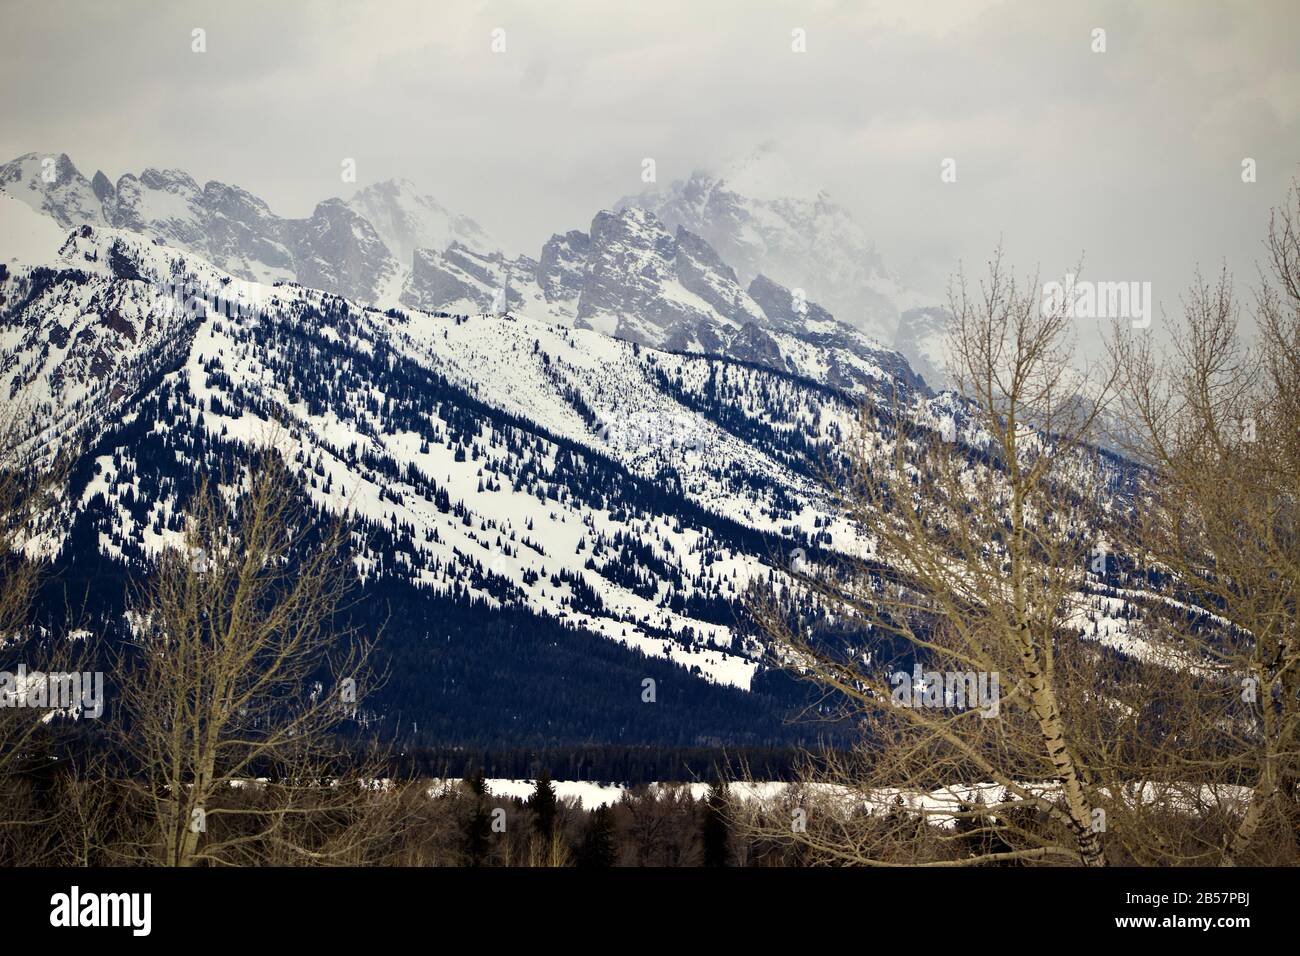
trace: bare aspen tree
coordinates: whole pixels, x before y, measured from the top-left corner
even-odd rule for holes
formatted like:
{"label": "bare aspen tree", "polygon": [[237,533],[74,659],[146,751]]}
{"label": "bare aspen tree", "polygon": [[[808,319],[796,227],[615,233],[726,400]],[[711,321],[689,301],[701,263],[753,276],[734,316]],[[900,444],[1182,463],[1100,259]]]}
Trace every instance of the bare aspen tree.
{"label": "bare aspen tree", "polygon": [[[1104,704],[1065,690],[1095,663],[1074,639],[1062,641],[1066,620],[1076,609],[1087,560],[1094,549],[1105,472],[1088,440],[1112,385],[1109,377],[1089,382],[1072,371],[1072,320],[1065,305],[1045,309],[1036,279],[1021,285],[1008,273],[998,251],[977,291],[959,274],[949,295],[954,324],[949,345],[951,372],[964,398],[957,423],[918,425],[919,408],[863,409],[857,436],[843,449],[844,467],[828,474],[828,486],[869,543],[868,556],[792,573],[841,632],[842,640],[816,636],[775,595],[758,596],[753,609],[782,663],[824,688],[862,728],[863,746],[853,758],[822,763],[808,781],[836,795],[841,811],[822,809],[819,826],[784,827],[790,839],[840,863],[959,865],[1036,860],[1103,866],[1108,860],[1097,812],[1102,788],[1090,766],[1091,748],[1080,731],[1098,720],[1067,705],[1095,710]],[[928,686],[929,700],[899,702],[897,673],[913,667],[961,678],[960,686]],[[999,697],[991,706],[952,706],[954,690],[975,696],[975,682],[996,677]],[[901,647],[902,668],[887,658],[889,647]],[[916,827],[917,820],[943,823],[946,828]]]}
{"label": "bare aspen tree", "polygon": [[[42,420],[27,404],[6,399],[0,406],[0,669],[16,677],[20,664],[28,673],[69,667],[74,656],[67,644],[54,639],[42,642],[34,627],[32,612],[49,556],[38,546],[43,521],[66,472],[66,453],[36,447]],[[51,819],[31,805],[23,774],[49,761],[47,752],[36,741],[48,732],[49,711],[0,705],[0,859],[14,864],[47,862],[33,829],[50,825]]]}
{"label": "bare aspen tree", "polygon": [[306,864],[362,862],[369,843],[389,835],[376,818],[401,802],[389,799],[367,763],[356,764],[334,733],[361,706],[366,691],[368,645],[332,630],[349,578],[348,525],[341,519],[322,521],[297,500],[291,476],[273,447],[258,449],[242,480],[227,488],[204,483],[190,505],[184,541],[166,550],[135,608],[139,642],[123,660],[122,694],[125,713],[121,743],[145,781],[141,791],[155,835],[143,851],[154,861],[176,866],[265,863]]}
{"label": "bare aspen tree", "polygon": [[1198,277],[1184,301],[1184,317],[1167,350],[1159,351],[1150,338],[1117,330],[1113,339],[1131,441],[1129,452],[1150,470],[1146,510],[1132,528],[1131,551],[1143,565],[1167,575],[1177,600],[1155,606],[1147,625],[1204,675],[1178,712],[1185,727],[1199,726],[1201,744],[1179,760],[1182,777],[1240,784],[1244,797],[1220,800],[1228,821],[1224,838],[1198,862],[1269,862],[1296,858],[1300,816],[1300,640],[1296,620],[1300,564],[1297,511],[1300,494],[1300,246],[1300,190],[1292,189],[1284,206],[1273,214],[1266,243],[1270,268],[1255,299],[1257,335],[1252,343],[1240,327],[1240,307],[1226,271],[1213,284]]}
{"label": "bare aspen tree", "polygon": [[[6,664],[18,662],[21,648],[25,646],[31,608],[40,578],[40,566],[25,550],[30,539],[35,499],[38,489],[34,488],[30,462],[22,451],[24,417],[16,407],[9,406],[0,413],[0,651]],[[24,744],[39,725],[31,712],[23,713],[6,708],[0,710],[0,778],[7,777],[23,754]]]}
{"label": "bare aspen tree", "polygon": [[28,616],[39,578],[39,566],[25,553],[25,545],[29,542],[41,487],[34,473],[34,463],[23,449],[26,416],[19,407],[9,406],[0,411],[0,554],[3,558],[3,585],[0,589],[0,638],[11,642],[28,622]]}

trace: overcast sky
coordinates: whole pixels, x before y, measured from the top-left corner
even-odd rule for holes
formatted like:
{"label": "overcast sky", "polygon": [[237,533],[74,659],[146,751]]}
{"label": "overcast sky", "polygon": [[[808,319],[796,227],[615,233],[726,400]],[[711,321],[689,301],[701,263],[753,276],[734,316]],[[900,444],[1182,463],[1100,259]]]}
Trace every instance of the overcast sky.
{"label": "overcast sky", "polygon": [[[655,157],[660,183],[723,163],[769,141],[854,213],[890,265],[920,287],[939,292],[959,259],[978,267],[1001,236],[1013,261],[1057,274],[1082,254],[1091,279],[1152,281],[1155,299],[1174,308],[1196,262],[1214,270],[1225,258],[1243,280],[1253,278],[1268,210],[1300,172],[1300,6],[1299,2],[1013,2],[767,3],[716,0],[470,2],[86,3],[6,3],[0,49],[2,159],[31,151],[67,152],[86,175],[171,167],[249,188],[283,215],[306,216],[316,201],[354,189],[340,181],[340,160],[355,157],[359,185],[394,176],[408,177],[452,209],[472,215],[513,250],[534,254],[553,231],[586,227],[595,211],[640,188],[641,159]],[[940,164],[947,156],[957,160],[957,183],[941,183]],[[207,53],[191,52],[191,30],[206,29]],[[1257,161],[1257,183],[1240,181],[1245,156]],[[806,30],[806,54],[790,49],[794,28]],[[1092,30],[1106,30],[1106,53],[1093,53]],[[506,52],[491,52],[493,29],[505,29]]]}

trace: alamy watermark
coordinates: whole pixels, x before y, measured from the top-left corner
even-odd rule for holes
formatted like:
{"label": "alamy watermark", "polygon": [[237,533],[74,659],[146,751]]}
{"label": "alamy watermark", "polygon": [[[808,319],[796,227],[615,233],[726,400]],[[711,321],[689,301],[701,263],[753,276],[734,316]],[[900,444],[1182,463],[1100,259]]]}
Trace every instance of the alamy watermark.
{"label": "alamy watermark", "polygon": [[639,412],[603,420],[598,423],[597,435],[608,444],[626,451],[659,450],[668,451],[703,452],[714,438],[696,418],[659,412]]}
{"label": "alamy watermark", "polygon": [[1145,329],[1151,326],[1153,306],[1150,281],[1124,281],[1101,282],[1077,281],[1073,273],[1067,273],[1064,283],[1051,281],[1043,285],[1042,312],[1044,316],[1063,314],[1068,318],[1117,319],[1131,320],[1133,329]]}
{"label": "alamy watermark", "polygon": [[62,711],[96,720],[102,715],[104,707],[103,672],[56,672],[28,671],[25,664],[19,664],[16,671],[0,671],[0,708],[24,708]]}
{"label": "alamy watermark", "polygon": [[964,710],[977,708],[982,718],[998,717],[1000,709],[999,672],[953,672],[923,671],[918,663],[911,673],[900,671],[892,673],[889,678],[892,685],[891,700],[897,706],[912,708],[949,709]]}
{"label": "alamy watermark", "polygon": [[228,283],[201,282],[188,278],[171,278],[154,283],[164,296],[164,311],[168,316],[180,313],[198,316],[213,314],[235,319],[264,315],[263,301],[256,285],[244,280],[232,280]]}
{"label": "alamy watermark", "polygon": [[57,928],[89,927],[94,928],[129,928],[136,937],[148,936],[151,931],[151,892],[84,892],[74,884],[67,893],[55,893],[50,899],[51,910],[49,921],[51,926]]}

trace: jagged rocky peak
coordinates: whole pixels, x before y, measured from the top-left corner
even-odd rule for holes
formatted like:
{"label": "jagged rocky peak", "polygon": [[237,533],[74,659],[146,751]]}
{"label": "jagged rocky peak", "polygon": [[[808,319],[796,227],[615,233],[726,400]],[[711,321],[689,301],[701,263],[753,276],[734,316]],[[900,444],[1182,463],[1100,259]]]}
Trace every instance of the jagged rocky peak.
{"label": "jagged rocky peak", "polygon": [[751,281],[746,292],[758,305],[773,327],[785,331],[806,330],[836,323],[831,313],[792,290],[760,274]]}
{"label": "jagged rocky peak", "polygon": [[548,302],[576,302],[582,290],[584,270],[591,246],[591,237],[578,229],[562,234],[554,234],[544,245],[538,262],[537,281]]}
{"label": "jagged rocky peak", "polygon": [[645,344],[682,348],[701,327],[711,325],[716,320],[709,304],[682,284],[677,269],[677,240],[652,213],[643,209],[631,208],[616,212],[602,210],[593,220],[590,233],[591,241],[577,311],[577,325]]}
{"label": "jagged rocky peak", "polygon": [[158,169],[150,167],[143,170],[139,178],[141,183],[151,189],[178,194],[188,197],[196,196],[200,193],[200,188],[195,180],[185,171],[178,169]]}
{"label": "jagged rocky peak", "polygon": [[321,204],[307,219],[286,219],[275,215],[265,201],[245,189],[213,181],[201,186],[184,170],[148,168],[137,174],[127,173],[114,182],[101,172],[88,181],[65,155],[31,153],[0,166],[0,188],[67,227],[82,223],[127,229],[198,254],[239,277],[265,282],[291,279],[361,300],[392,304],[417,248],[444,249],[454,242],[485,255],[497,251],[497,243],[474,220],[451,212],[404,180],[394,180],[363,188],[350,200],[333,199]]}
{"label": "jagged rocky peak", "polygon": [[[906,362],[838,320],[800,288],[806,307],[794,309],[795,290],[763,272],[748,278],[705,234],[681,224],[670,225],[645,208],[633,206],[597,213],[588,230],[552,235],[536,259],[507,256],[486,242],[472,221],[452,214],[403,180],[366,186],[351,199],[325,200],[305,219],[280,219],[259,197],[240,187],[209,181],[202,188],[184,171],[150,168],[112,183],[102,174],[87,182],[69,161],[44,163],[37,153],[5,165],[3,187],[59,223],[84,222],[120,227],[197,255],[232,275],[265,283],[287,280],[385,308],[395,304],[422,310],[470,314],[507,312],[585,329],[668,350],[734,356],[855,390],[871,387],[882,375],[897,374],[909,382],[915,378]],[[41,179],[42,165],[52,170],[49,183]],[[409,261],[394,255],[410,248]]]}
{"label": "jagged rocky peak", "polygon": [[770,145],[717,171],[695,171],[689,178],[621,200],[620,207],[637,206],[653,211],[669,228],[683,227],[702,237],[734,268],[743,283],[762,273],[789,287],[803,289],[809,297],[821,302],[841,320],[860,328],[881,343],[891,342],[900,310],[922,304],[886,267],[872,242],[850,213],[826,192],[807,182],[781,151]]}
{"label": "jagged rocky peak", "polygon": [[116,199],[116,191],[114,186],[105,174],[101,170],[97,170],[92,178],[91,183],[92,189],[98,199],[103,203],[107,203]]}
{"label": "jagged rocky peak", "polygon": [[603,210],[597,213],[593,219],[590,234],[593,244],[601,247],[619,244],[628,249],[650,249],[661,259],[667,260],[672,258],[675,252],[675,239],[660,219],[647,209],[629,208],[617,211]]}
{"label": "jagged rocky peak", "polygon": [[522,256],[512,259],[499,252],[481,252],[453,241],[445,250],[417,249],[414,255],[412,269],[402,293],[401,304],[430,311],[446,311],[456,313],[482,313],[520,310],[532,300],[526,293],[540,297],[534,281],[540,267],[535,260]]}
{"label": "jagged rocky peak", "polygon": [[80,172],[66,153],[57,154],[31,152],[0,166],[0,189],[38,211],[48,215],[66,229],[81,224],[106,225],[101,201],[91,183]]}
{"label": "jagged rocky peak", "polygon": [[204,199],[209,208],[231,218],[243,221],[259,220],[274,217],[266,202],[244,188],[209,180],[204,187]]}
{"label": "jagged rocky peak", "polygon": [[724,353],[727,357],[784,371],[796,371],[795,367],[784,356],[777,341],[755,322],[749,322],[733,335],[727,345]]}
{"label": "jagged rocky peak", "polygon": [[379,289],[390,277],[396,266],[385,245],[371,224],[340,199],[329,199],[318,204],[298,238],[296,266],[299,283],[342,295],[353,295],[361,289],[361,301],[375,301]]}
{"label": "jagged rocky peak", "polygon": [[472,300],[476,295],[478,290],[455,275],[446,267],[443,253],[433,249],[417,249],[413,255],[412,270],[402,294],[401,303],[410,307],[434,310],[442,309],[450,303],[460,300]]}
{"label": "jagged rocky peak", "polygon": [[201,245],[205,239],[203,193],[197,183],[187,174],[178,170],[160,170],[147,168],[137,177],[131,174],[120,176],[115,189],[115,200],[107,216],[112,226],[150,234],[186,248]]}
{"label": "jagged rocky peak", "polygon": [[409,180],[398,178],[369,185],[357,191],[348,202],[349,206],[369,221],[385,243],[391,255],[403,263],[410,263],[417,249],[430,249],[440,251],[455,243],[481,253],[491,253],[499,250],[500,246],[486,230],[471,218],[449,211],[432,197],[423,193]]}
{"label": "jagged rocky peak", "polygon": [[679,225],[675,236],[677,244],[676,261],[678,274],[684,286],[702,298],[721,315],[738,324],[763,321],[765,315],[740,284],[735,272],[704,239]]}

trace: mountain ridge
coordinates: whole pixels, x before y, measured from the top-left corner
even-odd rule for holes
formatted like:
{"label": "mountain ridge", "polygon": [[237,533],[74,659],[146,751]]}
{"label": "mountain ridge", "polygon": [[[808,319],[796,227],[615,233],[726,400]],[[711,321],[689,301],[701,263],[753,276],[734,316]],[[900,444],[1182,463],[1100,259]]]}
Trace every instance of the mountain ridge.
{"label": "mountain ridge", "polygon": [[[195,253],[239,278],[260,282],[293,281],[381,307],[403,305],[434,311],[524,311],[562,323],[588,325],[647,345],[725,354],[731,338],[751,320],[764,327],[766,317],[747,294],[746,286],[768,274],[737,272],[704,230],[661,219],[633,221],[637,207],[625,204],[595,213],[589,231],[552,235],[536,257],[504,255],[487,232],[470,218],[451,212],[405,180],[390,180],[361,187],[350,199],[323,199],[306,219],[283,219],[249,191],[213,181],[201,186],[183,170],[146,169],[111,182],[101,171],[88,181],[67,156],[28,153],[0,167],[0,188],[67,227],[82,223],[126,229]],[[864,366],[906,366],[886,355],[899,343],[916,348],[931,381],[938,372],[925,361],[924,344],[883,330],[869,336],[847,322],[838,337],[841,354],[826,371],[832,383],[848,387],[868,373]],[[736,353],[808,374],[789,347],[767,339],[765,329],[747,329],[736,345]],[[803,310],[783,322],[785,334],[810,341],[797,324]],[[786,283],[791,299],[811,297]],[[833,319],[834,308],[820,310],[821,320]],[[859,229],[847,238],[863,244]]]}
{"label": "mountain ridge", "polygon": [[[773,589],[806,603],[788,566],[794,560],[870,555],[870,533],[840,514],[822,481],[823,469],[864,418],[886,450],[901,412],[923,431],[952,436],[980,462],[979,442],[956,395],[934,395],[883,368],[839,388],[825,374],[845,327],[768,280],[746,292],[769,323],[748,322],[738,332],[804,348],[814,376],[772,364],[771,358],[670,351],[527,315],[379,309],[294,283],[247,283],[199,258],[125,230],[85,225],[39,242],[0,272],[0,328],[11,395],[35,408],[45,428],[30,440],[47,454],[80,447],[68,484],[34,544],[66,563],[59,580],[87,591],[47,606],[89,608],[101,633],[129,639],[129,622],[110,585],[149,563],[180,535],[197,474],[238,474],[249,448],[273,432],[305,503],[327,514],[347,509],[356,527],[355,574],[367,607],[405,607],[384,648],[401,667],[402,694],[384,707],[426,727],[426,744],[474,713],[495,734],[545,713],[557,736],[595,732],[603,739],[777,741],[812,732],[784,726],[788,716],[812,703],[768,658],[762,637],[746,620],[747,595]],[[14,199],[0,197],[0,236],[48,221]],[[646,716],[639,701],[647,675],[683,707]],[[495,709],[467,700],[468,688],[510,687],[509,700]],[[677,238],[656,227],[649,247],[675,259]],[[822,345],[787,336],[784,322],[831,337]],[[541,674],[564,713],[534,699]],[[761,354],[766,339],[744,339]]]}

